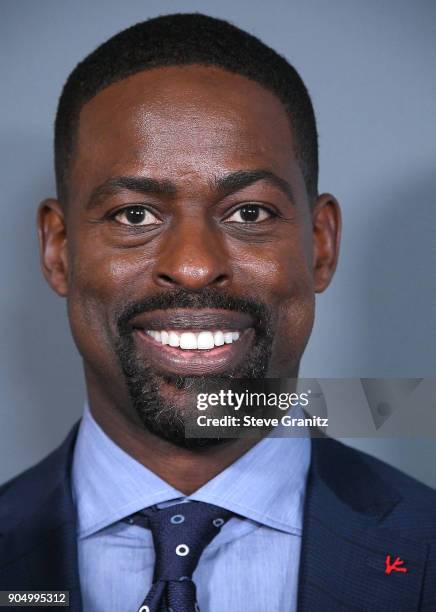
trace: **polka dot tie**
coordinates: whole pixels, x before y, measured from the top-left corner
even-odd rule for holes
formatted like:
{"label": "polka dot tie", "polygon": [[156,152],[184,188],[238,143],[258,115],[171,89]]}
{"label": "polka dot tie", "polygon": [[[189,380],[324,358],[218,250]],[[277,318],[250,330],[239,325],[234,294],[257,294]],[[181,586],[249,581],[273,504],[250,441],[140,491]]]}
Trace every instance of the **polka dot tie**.
{"label": "polka dot tie", "polygon": [[196,594],[196,587],[192,577],[204,549],[218,533],[223,524],[232,517],[232,513],[214,505],[201,502],[180,503],[163,509],[153,507],[145,510],[129,518],[127,522],[137,524],[150,529],[152,533],[156,556],[153,584],[138,612],[199,612]]}

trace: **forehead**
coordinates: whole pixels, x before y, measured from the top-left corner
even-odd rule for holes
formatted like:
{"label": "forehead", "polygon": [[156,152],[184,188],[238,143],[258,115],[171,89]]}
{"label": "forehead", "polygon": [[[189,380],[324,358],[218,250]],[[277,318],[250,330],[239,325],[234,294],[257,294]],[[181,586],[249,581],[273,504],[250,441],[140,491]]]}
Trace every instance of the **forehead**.
{"label": "forehead", "polygon": [[120,174],[144,174],[155,177],[197,182],[228,171],[264,167],[280,174],[285,178],[301,179],[295,155],[290,122],[284,106],[274,94],[250,79],[215,67],[197,66],[157,68],[141,72],[109,86],[100,92],[83,107],[80,115],[71,174],[71,186],[76,195],[83,195],[97,183]]}

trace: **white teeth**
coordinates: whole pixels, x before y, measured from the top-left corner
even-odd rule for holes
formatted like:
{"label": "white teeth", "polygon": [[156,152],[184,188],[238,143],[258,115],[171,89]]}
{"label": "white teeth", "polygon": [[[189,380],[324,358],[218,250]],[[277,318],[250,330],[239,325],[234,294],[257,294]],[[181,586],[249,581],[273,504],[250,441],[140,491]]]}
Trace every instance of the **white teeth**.
{"label": "white teeth", "polygon": [[209,349],[214,348],[214,336],[211,332],[207,331],[203,331],[198,334],[197,341],[198,345],[198,349]]}
{"label": "white teeth", "polygon": [[208,331],[202,331],[198,333],[192,332],[180,332],[163,330],[159,331],[155,330],[145,330],[147,334],[155,340],[163,345],[168,345],[172,347],[179,347],[184,350],[206,350],[232,343],[238,340],[240,336],[240,332],[223,331],[219,330],[214,332]]}
{"label": "white teeth", "polygon": [[224,343],[224,335],[222,331],[217,331],[214,335],[214,342],[215,346],[222,346]]}
{"label": "white teeth", "polygon": [[178,347],[180,344],[180,335],[173,331],[170,331],[169,334],[169,342],[168,342],[171,347]]}
{"label": "white teeth", "polygon": [[191,332],[183,332],[180,337],[180,348],[183,349],[191,350],[193,349],[197,349],[197,338],[195,334]]}

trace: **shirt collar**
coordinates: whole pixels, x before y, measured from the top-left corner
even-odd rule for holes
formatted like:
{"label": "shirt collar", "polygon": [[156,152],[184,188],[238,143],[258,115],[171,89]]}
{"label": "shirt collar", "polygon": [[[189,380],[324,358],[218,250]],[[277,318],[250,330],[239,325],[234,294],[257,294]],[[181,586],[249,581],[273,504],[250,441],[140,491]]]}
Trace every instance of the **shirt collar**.
{"label": "shirt collar", "polygon": [[73,457],[72,483],[78,518],[78,538],[84,538],[146,507],[176,499],[182,499],[212,503],[261,524],[290,533],[301,534],[305,488],[311,453],[310,437],[306,435],[295,437],[275,437],[267,436],[236,461],[188,497],[167,483],[120,448],[106,435],[93,418],[86,404],[80,427]]}

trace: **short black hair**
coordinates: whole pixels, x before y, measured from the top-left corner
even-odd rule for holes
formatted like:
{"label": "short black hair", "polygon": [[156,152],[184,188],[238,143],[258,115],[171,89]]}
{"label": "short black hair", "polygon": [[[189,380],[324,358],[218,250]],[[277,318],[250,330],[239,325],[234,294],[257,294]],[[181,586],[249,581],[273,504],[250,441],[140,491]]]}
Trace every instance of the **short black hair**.
{"label": "short black hair", "polygon": [[200,64],[219,67],[257,82],[275,94],[283,104],[288,114],[296,143],[296,153],[304,178],[309,198],[313,201],[317,194],[318,170],[318,142],[315,115],[309,94],[300,76],[287,60],[255,37],[225,21],[198,13],[165,15],[135,24],[110,38],[78,64],[67,79],[60,97],[55,123],[55,166],[58,197],[64,203],[68,198],[68,169],[73,152],[79,114],[84,104],[109,85],[141,71],[157,67]]}

